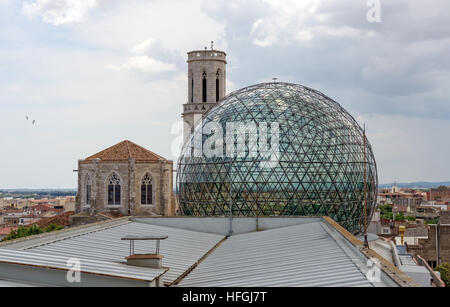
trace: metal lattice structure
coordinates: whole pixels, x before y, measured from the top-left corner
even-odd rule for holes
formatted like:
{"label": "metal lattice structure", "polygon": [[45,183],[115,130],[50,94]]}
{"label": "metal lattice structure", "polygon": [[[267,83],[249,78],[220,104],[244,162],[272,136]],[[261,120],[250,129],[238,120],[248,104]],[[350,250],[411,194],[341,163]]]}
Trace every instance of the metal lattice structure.
{"label": "metal lattice structure", "polygon": [[[316,90],[294,84],[277,82],[259,84],[247,87],[232,93],[224,98],[204,116],[203,122],[196,127],[195,133],[201,133],[201,142],[204,147],[210,134],[203,133],[203,128],[210,122],[219,123],[225,132],[227,123],[254,123],[257,128],[263,123],[279,123],[277,163],[271,167],[260,167],[267,158],[249,146],[254,143],[246,139],[242,155],[216,157],[198,156],[192,155],[194,148],[194,135],[184,146],[178,163],[177,186],[180,207],[184,215],[205,216],[277,216],[281,215],[322,216],[329,216],[353,233],[361,232],[364,221],[364,185],[366,186],[367,218],[369,222],[376,204],[377,178],[376,162],[370,145],[367,139],[365,148],[363,131],[352,116],[336,102]],[[232,142],[228,135],[223,144],[217,143],[226,152],[227,143]],[[259,142],[262,132],[255,132]],[[239,145],[233,136],[234,146]],[[367,171],[364,179],[364,167]]]}

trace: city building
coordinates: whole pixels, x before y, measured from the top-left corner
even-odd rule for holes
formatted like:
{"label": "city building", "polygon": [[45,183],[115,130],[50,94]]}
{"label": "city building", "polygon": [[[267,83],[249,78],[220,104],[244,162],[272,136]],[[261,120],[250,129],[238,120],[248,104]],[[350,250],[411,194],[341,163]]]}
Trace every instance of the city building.
{"label": "city building", "polygon": [[103,212],[119,212],[125,215],[175,215],[175,204],[173,200],[173,162],[162,157],[132,142],[125,140],[100,152],[78,161],[78,192],[76,198],[76,212],[84,212],[92,214]]}
{"label": "city building", "polygon": [[10,227],[30,225],[38,221],[52,217],[64,211],[61,207],[46,203],[42,204],[35,205],[28,207],[24,207],[20,209],[15,207],[7,207],[0,210],[1,221],[0,226]]}
{"label": "city building", "polygon": [[64,212],[64,208],[62,208],[56,205],[46,204],[40,204],[29,207],[24,208],[22,214],[19,218],[19,225],[23,225],[23,226],[32,224],[45,219],[53,217],[63,212]]}
{"label": "city building", "polygon": [[431,190],[426,193],[427,200],[429,201],[433,201],[437,202],[446,203],[450,202],[450,187],[447,187],[443,186],[435,189],[429,189]]}
{"label": "city building", "polygon": [[417,192],[409,190],[410,191],[399,190],[398,188],[394,189],[394,188],[390,191],[383,190],[378,193],[379,204],[389,204],[403,206],[409,206],[411,210],[414,210],[416,206],[420,205],[424,199],[422,193]]}
{"label": "city building", "polygon": [[7,207],[9,208],[4,208],[1,212],[3,219],[3,223],[5,227],[15,227],[19,225],[19,222],[20,218],[23,214],[23,210],[17,208],[11,207]]}
{"label": "city building", "polygon": [[76,197],[74,196],[70,196],[66,197],[60,197],[59,200],[59,206],[63,207],[65,212],[75,211],[76,207]]}
{"label": "city building", "polygon": [[411,254],[420,256],[433,268],[442,263],[450,263],[450,211],[441,211],[439,217],[439,223],[435,224],[431,224],[426,226],[427,233],[426,238],[424,233],[417,235],[413,244],[406,243],[406,250]]}
{"label": "city building", "polygon": [[63,208],[67,211],[74,211],[75,207],[75,196],[67,196],[65,197],[43,198],[37,199],[28,197],[24,198],[25,197],[19,197],[15,198],[11,197],[1,198],[0,201],[0,210],[3,208],[8,208],[25,209],[37,205],[50,205],[54,207],[58,207]]}
{"label": "city building", "polygon": [[20,209],[26,207],[30,205],[30,200],[32,199],[16,198],[10,197],[0,198],[0,209],[3,208],[7,207],[10,208],[15,208]]}

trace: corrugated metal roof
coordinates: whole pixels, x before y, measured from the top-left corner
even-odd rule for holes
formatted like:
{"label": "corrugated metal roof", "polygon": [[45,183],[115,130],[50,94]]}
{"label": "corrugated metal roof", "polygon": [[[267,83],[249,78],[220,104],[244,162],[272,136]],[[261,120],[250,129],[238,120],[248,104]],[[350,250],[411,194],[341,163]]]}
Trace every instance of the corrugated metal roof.
{"label": "corrugated metal roof", "polygon": [[358,268],[354,261],[343,248],[325,229],[325,225],[321,221],[307,224],[287,227],[259,232],[232,236],[225,241],[180,282],[179,286],[244,286],[248,287],[271,286],[368,286],[372,285]]}
{"label": "corrugated metal roof", "polygon": [[416,262],[414,262],[413,257],[412,255],[406,254],[401,254],[400,256],[399,254],[400,261],[402,265],[410,265],[417,266]]}
{"label": "corrugated metal roof", "polygon": [[[163,276],[164,282],[172,282],[194,264],[223,238],[223,235],[212,234],[175,228],[136,222],[130,222],[113,227],[104,229],[88,233],[29,248],[27,250],[32,252],[49,254],[57,256],[74,257],[101,261],[125,263],[125,257],[129,255],[129,242],[120,239],[126,235],[145,235],[160,236],[167,235],[168,239],[161,241],[160,250],[160,254],[164,256],[162,262],[162,266],[169,267],[169,271]],[[146,241],[135,241],[134,245],[135,253],[146,253],[153,252],[155,248],[155,243]]]}
{"label": "corrugated metal roof", "polygon": [[31,287],[36,286],[29,283],[20,282],[16,281],[12,281],[3,279],[0,279],[0,287]]}
{"label": "corrugated metal roof", "polygon": [[[102,275],[146,281],[152,281],[164,273],[167,269],[155,269],[129,266],[124,264],[86,259],[80,259],[80,271],[86,273]],[[26,251],[4,249],[0,249],[0,263],[18,264],[37,267],[68,270],[72,268],[67,265],[67,262],[71,257],[60,256],[51,254],[43,254]]]}
{"label": "corrugated metal roof", "polygon": [[392,252],[392,248],[389,242],[385,242],[379,239],[378,240],[370,242],[369,243],[370,248],[372,249],[392,264],[394,264],[393,256]]}

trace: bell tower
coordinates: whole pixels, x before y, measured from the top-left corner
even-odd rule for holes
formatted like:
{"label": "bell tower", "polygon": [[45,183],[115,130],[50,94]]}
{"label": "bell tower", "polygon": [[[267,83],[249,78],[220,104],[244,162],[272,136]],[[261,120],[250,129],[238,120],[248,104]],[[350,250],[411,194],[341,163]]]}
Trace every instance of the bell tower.
{"label": "bell tower", "polygon": [[226,90],[226,52],[215,50],[213,46],[213,42],[211,42],[211,50],[206,49],[188,52],[188,100],[183,106],[183,111],[182,115],[184,124],[184,142],[186,142],[193,131],[196,124],[200,122],[204,114],[208,111],[221,99],[225,96]]}

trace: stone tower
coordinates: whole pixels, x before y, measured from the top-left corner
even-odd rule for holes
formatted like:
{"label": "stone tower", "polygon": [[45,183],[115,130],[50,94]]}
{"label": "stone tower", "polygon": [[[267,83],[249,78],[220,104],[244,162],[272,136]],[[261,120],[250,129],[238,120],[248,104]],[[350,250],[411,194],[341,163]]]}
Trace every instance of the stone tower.
{"label": "stone tower", "polygon": [[184,143],[193,131],[196,124],[201,120],[203,115],[217,103],[221,99],[225,96],[226,90],[226,52],[214,50],[212,45],[210,50],[201,50],[188,52],[188,101],[183,106],[183,111],[182,115],[184,123]]}

